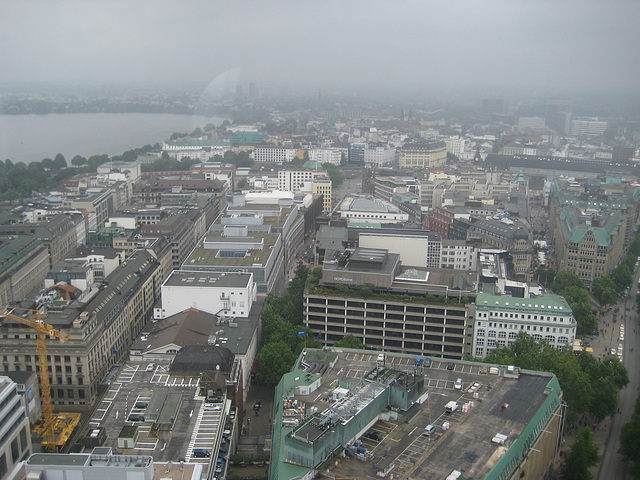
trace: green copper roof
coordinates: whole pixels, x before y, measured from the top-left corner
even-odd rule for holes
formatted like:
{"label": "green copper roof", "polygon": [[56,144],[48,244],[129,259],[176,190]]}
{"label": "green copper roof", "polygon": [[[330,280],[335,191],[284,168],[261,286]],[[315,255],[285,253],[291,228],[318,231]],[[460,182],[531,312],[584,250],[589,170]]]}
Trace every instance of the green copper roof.
{"label": "green copper roof", "polygon": [[[593,235],[598,246],[603,247],[608,247],[612,241],[612,234],[617,230],[619,221],[608,219],[602,227],[584,226],[576,222],[574,215],[577,212],[572,212],[567,208],[563,208],[560,214],[560,219],[565,224],[568,231],[565,235],[569,243],[577,244],[581,242],[585,235],[589,232]],[[610,215],[616,215],[612,211]]]}
{"label": "green copper roof", "polygon": [[595,239],[598,246],[605,247],[609,246],[611,242],[611,237],[608,232],[600,229],[584,228],[579,227],[572,230],[571,235],[568,242],[577,244],[581,242],[585,235],[589,232],[593,235]]}
{"label": "green copper roof", "polygon": [[283,415],[283,398],[293,398],[295,394],[295,387],[312,384],[321,375],[313,374],[309,375],[302,370],[295,370],[284,375],[275,390],[275,395],[274,402],[276,406],[274,410],[270,473],[269,478],[276,480],[286,480],[305,476],[310,472],[310,468],[285,462],[285,448],[284,450],[285,437],[292,431],[293,427],[287,427],[282,425]]}
{"label": "green copper roof", "polygon": [[485,310],[495,308],[499,308],[503,310],[510,310],[522,312],[524,311],[541,312],[547,313],[551,312],[569,314],[573,313],[571,308],[563,297],[555,294],[545,294],[528,298],[523,298],[490,294],[484,293],[478,293],[476,300],[476,309],[480,309]]}

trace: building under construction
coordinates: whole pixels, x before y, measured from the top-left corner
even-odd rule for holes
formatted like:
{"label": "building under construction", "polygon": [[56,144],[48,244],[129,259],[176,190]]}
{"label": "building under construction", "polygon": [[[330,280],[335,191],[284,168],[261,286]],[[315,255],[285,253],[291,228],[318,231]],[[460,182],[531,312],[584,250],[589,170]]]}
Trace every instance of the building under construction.
{"label": "building under construction", "polygon": [[47,439],[45,433],[46,427],[44,421],[35,426],[35,431],[43,438],[42,445],[43,448],[50,452],[61,452],[67,444],[72,434],[75,430],[81,418],[81,414],[79,413],[62,412],[54,416],[52,426],[53,424],[53,435],[51,439]]}

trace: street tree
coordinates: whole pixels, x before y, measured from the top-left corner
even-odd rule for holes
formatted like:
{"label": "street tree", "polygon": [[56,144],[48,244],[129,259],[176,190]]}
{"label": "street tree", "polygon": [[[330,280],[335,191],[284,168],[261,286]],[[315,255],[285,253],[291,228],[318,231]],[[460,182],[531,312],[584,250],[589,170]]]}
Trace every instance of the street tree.
{"label": "street tree", "polygon": [[282,376],[290,371],[296,359],[295,355],[288,344],[283,340],[271,343],[263,346],[258,357],[259,363],[259,368],[256,377],[257,382],[262,385],[270,387],[275,387],[279,382]]}
{"label": "street tree", "polygon": [[566,288],[570,286],[574,286],[584,290],[584,284],[582,280],[576,275],[572,272],[567,270],[560,270],[556,275],[551,286],[552,290],[558,295],[562,295],[562,293]]}
{"label": "street tree", "polygon": [[77,167],[87,164],[87,159],[79,155],[77,155],[72,158],[71,163],[72,166],[76,166]]}
{"label": "street tree", "polygon": [[68,166],[64,156],[60,153],[58,153],[55,157],[53,161],[53,168],[56,170],[60,170],[65,168]]}
{"label": "street tree", "polygon": [[350,333],[343,336],[339,341],[334,344],[335,347],[349,348],[356,349],[364,349],[364,346],[361,340],[357,337]]}
{"label": "street tree", "polygon": [[629,253],[630,253],[635,256],[640,256],[640,233],[637,233],[631,243],[629,247]]}
{"label": "street tree", "polygon": [[342,174],[337,165],[327,162],[322,165],[327,173],[332,183],[332,188],[337,188],[343,183],[343,179]]}
{"label": "street tree", "polygon": [[592,290],[598,301],[601,305],[612,304],[617,301],[616,289],[616,285],[613,279],[607,275],[602,277],[596,277],[592,283]]}
{"label": "street tree", "polygon": [[583,480],[592,478],[588,469],[596,464],[598,456],[598,447],[594,442],[589,427],[585,427],[579,434],[566,457],[561,473],[563,480]]}
{"label": "street tree", "polygon": [[631,269],[624,263],[620,263],[611,272],[610,276],[616,286],[616,291],[621,292],[630,285],[633,280],[633,273]]}
{"label": "street tree", "polygon": [[593,313],[589,295],[587,291],[583,287],[579,287],[574,285],[568,285],[558,294],[565,298],[572,310],[578,325],[578,334],[590,334],[595,328],[597,324],[597,318]]}
{"label": "street tree", "polygon": [[622,426],[620,437],[620,447],[619,452],[626,461],[632,461],[631,472],[634,479],[640,479],[640,397],[637,397],[635,405],[634,412],[630,420]]}

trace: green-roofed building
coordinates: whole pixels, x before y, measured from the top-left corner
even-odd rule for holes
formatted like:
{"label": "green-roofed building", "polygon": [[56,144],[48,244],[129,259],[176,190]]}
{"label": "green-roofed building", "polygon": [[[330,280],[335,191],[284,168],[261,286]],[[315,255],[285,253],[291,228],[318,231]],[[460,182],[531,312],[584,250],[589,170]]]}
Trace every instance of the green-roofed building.
{"label": "green-roofed building", "polygon": [[546,294],[524,298],[479,293],[476,298],[473,355],[479,358],[484,358],[496,347],[510,346],[521,331],[531,335],[536,341],[545,340],[555,347],[562,348],[568,345],[573,345],[576,335],[577,323],[570,307],[564,297],[553,294]]}
{"label": "green-roofed building", "polygon": [[[555,242],[559,270],[568,270],[576,274],[589,289],[595,277],[608,275],[620,261],[624,254],[624,249],[635,231],[638,219],[638,200],[640,193],[640,188],[628,188],[618,184],[598,184],[590,182],[578,187],[570,185],[562,190],[555,181],[551,188],[550,213],[551,232]],[[608,195],[598,195],[599,190],[608,187],[615,188],[620,187],[621,193],[616,194],[612,192]]]}

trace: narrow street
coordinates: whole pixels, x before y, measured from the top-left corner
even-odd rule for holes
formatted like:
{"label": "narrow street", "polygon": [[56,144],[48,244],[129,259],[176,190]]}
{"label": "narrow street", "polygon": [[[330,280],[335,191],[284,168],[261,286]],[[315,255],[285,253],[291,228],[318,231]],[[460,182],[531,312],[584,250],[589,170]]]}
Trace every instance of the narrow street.
{"label": "narrow street", "polygon": [[614,416],[611,420],[606,440],[600,453],[602,459],[597,469],[597,478],[601,480],[618,479],[622,480],[631,478],[628,463],[623,461],[618,452],[620,445],[619,439],[622,426],[630,420],[639,391],[640,385],[640,372],[637,365],[640,360],[638,352],[638,340],[639,318],[635,306],[635,299],[638,292],[638,280],[640,276],[640,270],[636,269],[633,282],[629,294],[621,304],[618,324],[624,323],[625,327],[625,339],[616,343],[623,343],[623,362],[629,373],[629,385],[619,393],[618,405],[621,413]]}

